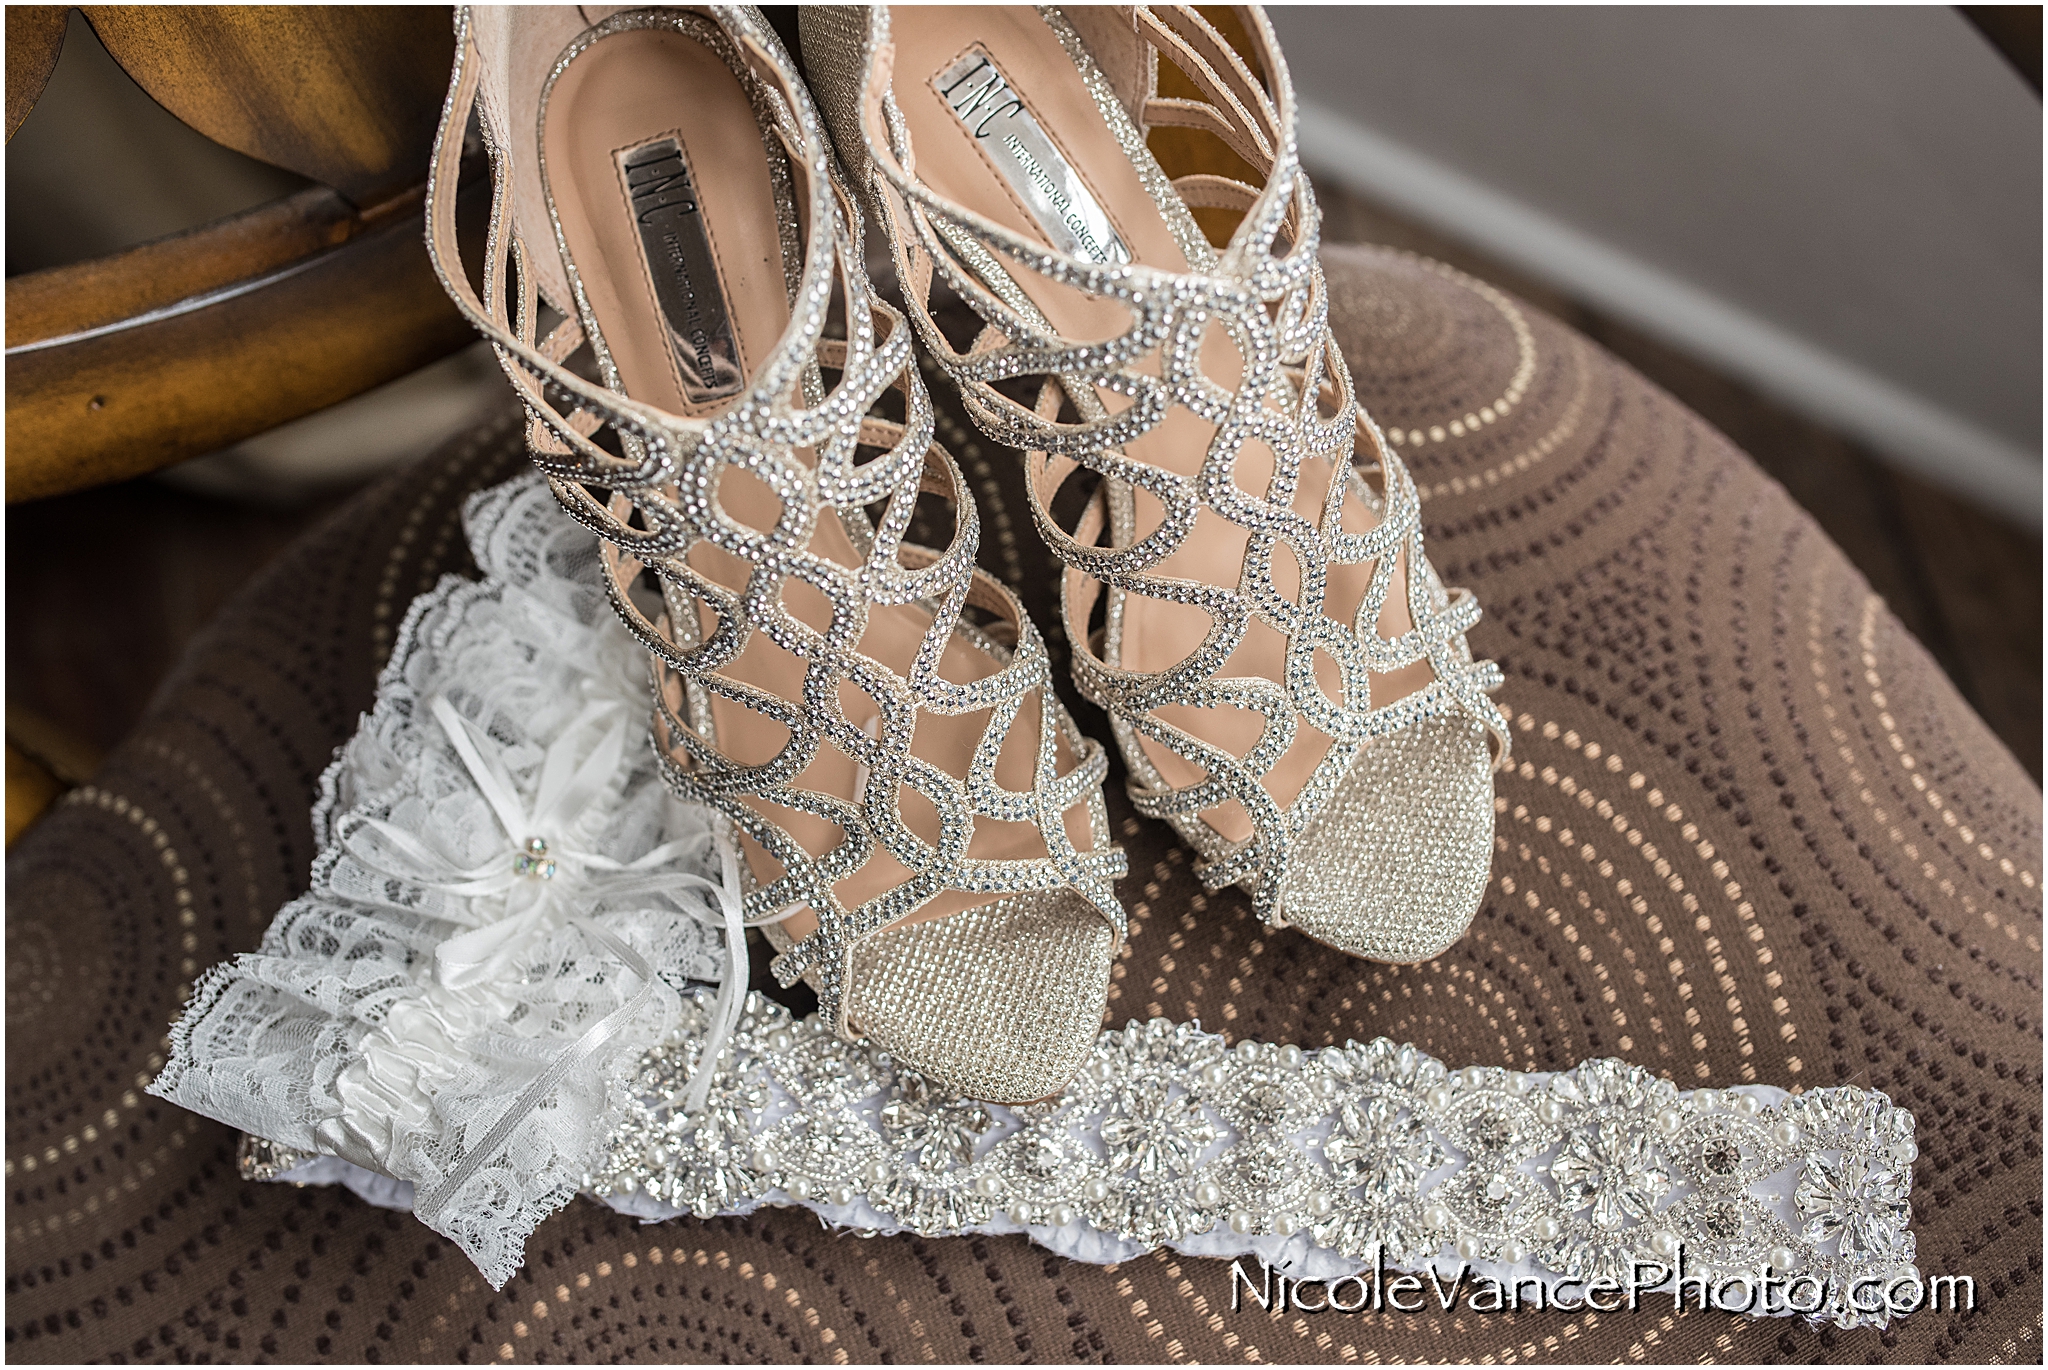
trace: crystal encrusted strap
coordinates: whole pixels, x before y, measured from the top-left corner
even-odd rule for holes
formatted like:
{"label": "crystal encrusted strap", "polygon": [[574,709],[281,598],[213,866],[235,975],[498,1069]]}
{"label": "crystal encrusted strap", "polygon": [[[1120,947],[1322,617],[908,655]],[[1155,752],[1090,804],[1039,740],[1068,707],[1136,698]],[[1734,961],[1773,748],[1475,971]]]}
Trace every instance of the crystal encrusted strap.
{"label": "crystal encrusted strap", "polygon": [[[1262,15],[1248,15],[1271,85],[1270,94],[1208,22],[1187,6],[1137,7],[1135,31],[1208,93],[1211,101],[1151,100],[1146,109],[1167,123],[1206,128],[1230,140],[1265,178],[1258,187],[1201,175],[1170,183],[1086,43],[1056,8],[1040,7],[1183,252],[1186,271],[1061,253],[953,201],[920,180],[894,94],[877,86],[880,120],[861,117],[874,201],[886,224],[910,311],[928,353],[959,387],[968,413],[986,434],[1027,454],[1027,496],[1036,527],[1064,565],[1062,612],[1079,689],[1112,716],[1139,812],[1171,822],[1205,859],[1198,873],[1211,888],[1244,882],[1262,919],[1279,920],[1292,842],[1312,824],[1366,745],[1429,719],[1460,716],[1491,733],[1499,760],[1510,747],[1505,722],[1486,694],[1503,683],[1496,663],[1474,659],[1465,635],[1480,615],[1470,593],[1441,586],[1426,558],[1418,497],[1404,467],[1360,408],[1330,325],[1314,194],[1296,156],[1294,102],[1284,63]],[[1213,623],[1197,647],[1165,669],[1136,671],[1123,661],[1122,627],[1132,596],[1199,607]],[[1065,339],[1031,300],[1034,279],[1124,306],[1130,323],[1108,340]],[[1160,571],[1186,550],[1204,512],[1245,533],[1242,563],[1219,584]],[[1196,473],[1175,473],[1128,452],[1180,408],[1213,427]],[[1240,710],[1263,719],[1258,745],[1241,755],[1213,745],[1161,713],[1176,708]],[[1313,775],[1283,810],[1265,784],[1305,726],[1329,740]],[[1225,671],[1256,627],[1287,643],[1281,680]],[[979,315],[986,327],[964,351],[950,343],[933,310],[941,282]],[[1071,531],[1052,506],[1077,467],[1104,477],[1090,510]],[[1357,605],[1340,619],[1330,607],[1330,566],[1371,565]],[[1245,210],[1226,247],[1212,247],[1190,215],[1188,203]],[[1197,815],[1229,802],[1243,807],[1253,834],[1227,842]],[[1374,677],[1426,665],[1429,683],[1389,702],[1375,697]],[[1210,376],[1204,357],[1221,337],[1242,368],[1228,390]],[[1201,779],[1176,784],[1148,756],[1140,737],[1188,762]],[[1139,537],[1135,491],[1159,502],[1158,524]],[[1383,636],[1382,617],[1390,602],[1403,606],[1410,627]],[[869,57],[889,40],[887,7],[875,11]],[[1302,489],[1327,483],[1319,513],[1295,508]],[[998,387],[1039,378],[1036,407]],[[1100,642],[1088,625],[1103,586],[1108,596]],[[1342,688],[1318,682],[1317,659],[1336,665]],[[1362,509],[1373,515],[1369,532],[1346,531]],[[1103,396],[1129,398],[1112,414]]]}
{"label": "crystal encrusted strap", "polygon": [[1123,1260],[1159,1245],[1209,1257],[1256,1253],[1274,1267],[1327,1279],[1382,1260],[1389,1269],[1462,1262],[1495,1279],[1631,1281],[1635,1260],[1671,1266],[1682,1247],[1688,1277],[1772,1276],[1811,1291],[1776,1309],[1849,1325],[1884,1321],[1884,1311],[1852,1308],[1848,1297],[1858,1278],[1917,1278],[1909,1213],[1915,1120],[1878,1091],[1841,1086],[1792,1095],[1768,1086],[1686,1090],[1622,1060],[1594,1059],[1557,1074],[1445,1066],[1425,1053],[1381,1039],[1314,1050],[1245,1041],[1233,1047],[1195,1025],[1158,1020],[1104,1033],[1082,1075],[1055,1101],[1015,1109],[941,1097],[914,1073],[754,995],[704,1116],[689,1118],[670,1105],[695,1063],[689,1007],[678,1035],[643,1059],[640,1099],[587,1191],[641,1217],[743,1213],[762,1203],[806,1205],[833,1225],[934,1236],[1025,1231],[1044,1245],[1087,1260]]}
{"label": "crystal encrusted strap", "polygon": [[[981,523],[957,463],[933,438],[933,415],[901,316],[868,285],[855,206],[839,184],[826,135],[786,53],[755,11],[715,6],[713,17],[659,9],[622,10],[588,29],[557,59],[540,98],[590,45],[626,29],[674,30],[718,55],[753,100],[773,178],[807,204],[801,272],[790,278],[792,323],[734,401],[713,419],[666,414],[625,397],[555,212],[556,244],[522,242],[510,212],[511,166],[525,149],[494,134],[494,207],[483,296],[472,289],[457,256],[451,205],[463,128],[478,97],[481,57],[467,10],[457,13],[457,59],[433,164],[437,212],[429,244],[450,297],[498,349],[528,408],[531,453],[567,512],[604,541],[609,595],[623,622],[655,658],[657,739],[664,778],[679,797],[719,811],[782,867],[747,892],[744,916],[757,924],[804,906],[819,926],[780,956],[773,970],[784,985],[809,972],[826,1021],[841,1025],[854,946],[950,890],[998,896],[1070,888],[1083,896],[1120,938],[1126,918],[1113,890],[1128,861],[1111,840],[1100,788],[1108,755],[1078,729],[1051,693],[1046,649],[1015,594],[975,566]],[[519,300],[504,298],[508,262],[559,248],[577,315],[537,350],[535,280],[521,271]],[[920,716],[988,713],[965,776],[931,765],[910,747]],[[931,616],[905,675],[864,653],[873,608],[920,604]],[[789,735],[769,760],[746,764],[721,747],[713,726],[713,696]],[[738,522],[720,503],[737,471],[770,488],[780,508],[772,528]],[[734,664],[757,639],[790,656],[790,700],[746,681]],[[1045,855],[977,856],[976,833],[999,823],[1034,825]],[[814,790],[813,760],[831,750],[865,769],[858,800]],[[907,540],[921,495],[951,504],[954,536],[943,550]],[[1012,791],[995,774],[1014,727],[1036,732],[1030,787]],[[843,895],[849,877],[885,855],[910,874],[883,892],[850,907]],[[843,837],[816,855],[769,814],[780,810],[823,818]],[[941,663],[958,643],[974,647],[993,669],[965,683]],[[594,387],[559,363],[587,341],[612,387]],[[863,560],[851,565],[813,548],[823,523],[835,523]],[[906,795],[938,815],[938,835],[928,841],[903,813]],[[631,594],[644,569],[661,584],[662,612],[652,615]],[[601,425],[617,430],[623,457],[604,452],[592,436]],[[1066,820],[1076,808],[1090,846],[1077,849]],[[704,570],[699,544],[728,568],[723,579]],[[824,336],[836,296],[845,337]],[[830,606],[815,626],[795,604]],[[962,617],[969,606],[989,616],[986,631]],[[894,390],[900,418],[875,408]]]}

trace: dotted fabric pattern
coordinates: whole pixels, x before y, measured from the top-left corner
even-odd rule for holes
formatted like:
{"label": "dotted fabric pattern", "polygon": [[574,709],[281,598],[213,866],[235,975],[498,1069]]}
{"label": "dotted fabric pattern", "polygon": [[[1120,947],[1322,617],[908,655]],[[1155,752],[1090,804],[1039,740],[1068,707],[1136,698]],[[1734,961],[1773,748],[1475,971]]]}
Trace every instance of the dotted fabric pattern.
{"label": "dotted fabric pattern", "polygon": [[[509,415],[368,491],[259,577],[198,643],[124,747],[9,853],[6,1352],[13,1361],[135,1360],[1496,1361],[2040,1360],[2040,793],[1811,521],[1719,435],[1575,333],[1444,267],[1390,251],[1328,249],[1334,323],[1366,406],[1401,437],[1443,578],[1472,587],[1487,611],[1471,643],[1503,666],[1516,769],[1501,776],[1494,877],[1470,935],[1420,967],[1371,966],[1255,921],[1241,892],[1203,893],[1170,830],[1132,816],[1112,775],[1111,817],[1130,854],[1131,942],[1112,979],[1110,1021],[1164,1015],[1237,1036],[1314,1045],[1385,1034],[1455,1062],[1544,1070],[1611,1053],[1691,1084],[1864,1084],[1885,1090],[1919,1118],[1914,1218],[1922,1270],[1975,1276],[1978,1307],[1849,1333],[1716,1313],[1231,1313],[1226,1265],[1161,1255],[1108,1268],[1072,1264],[1018,1240],[835,1237],[798,1211],[646,1227],[581,1199],[539,1229],[525,1270],[496,1295],[449,1243],[344,1191],[241,1182],[230,1131],[141,1094],[181,995],[203,967],[253,945],[277,908],[305,887],[316,776],[370,701],[374,674],[410,598],[463,564],[461,497],[519,469],[521,436]],[[959,455],[985,515],[984,566],[1019,590],[1058,656],[1052,562],[1030,529],[1017,458],[973,434],[942,381],[940,436]],[[1106,737],[1102,715],[1073,700],[1082,728]]]}

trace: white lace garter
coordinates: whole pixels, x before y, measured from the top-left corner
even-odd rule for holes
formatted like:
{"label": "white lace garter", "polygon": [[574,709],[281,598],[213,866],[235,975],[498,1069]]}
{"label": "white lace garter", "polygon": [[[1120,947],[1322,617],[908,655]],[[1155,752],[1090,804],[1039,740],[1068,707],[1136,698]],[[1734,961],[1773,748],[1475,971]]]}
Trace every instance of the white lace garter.
{"label": "white lace garter", "polygon": [[[328,773],[314,823],[323,843],[311,893],[283,910],[260,952],[212,972],[174,1034],[174,1057],[154,1091],[257,1135],[243,1167],[253,1178],[347,1184],[370,1201],[411,1210],[462,1245],[496,1286],[516,1270],[531,1226],[578,1189],[648,1221],[800,1204],[838,1228],[933,1235],[1018,1232],[1067,1257],[1106,1264],[1161,1246],[1204,1257],[1252,1256],[1295,1279],[1332,1281],[1361,1271],[1429,1273],[1558,1292],[1600,1281],[1670,1290],[1675,1267],[1723,1307],[1851,1325],[1883,1323],[1918,1280],[1909,1225],[1915,1122],[1881,1093],[1863,1088],[1684,1090],[1634,1065],[1599,1059],[1556,1074],[1446,1066],[1385,1039],[1313,1050],[1222,1038],[1161,1019],[1104,1033],[1083,1073],[1057,1101],[1017,1109],[940,1097],[916,1073],[757,996],[738,997],[723,958],[713,928],[725,924],[711,822],[661,792],[643,741],[640,653],[601,599],[593,544],[529,477],[477,496],[466,511],[484,582],[445,584],[414,606],[371,715]],[[610,750],[613,705],[629,710],[632,745]],[[523,829],[482,792],[496,776]],[[512,845],[529,828],[547,851]]]}
{"label": "white lace garter", "polygon": [[152,1093],[286,1147],[333,1156],[415,1185],[419,1217],[460,1244],[496,1286],[518,1270],[532,1226],[572,1197],[634,1105],[630,1086],[640,1054],[675,1028],[689,980],[720,981],[733,943],[745,967],[737,901],[723,899],[710,817],[667,792],[647,745],[647,657],[617,621],[601,590],[596,542],[564,517],[537,476],[474,495],[464,512],[481,583],[450,576],[411,606],[371,711],[325,773],[312,817],[318,847],[309,892],[281,910],[258,951],[212,969],[195,988]]}

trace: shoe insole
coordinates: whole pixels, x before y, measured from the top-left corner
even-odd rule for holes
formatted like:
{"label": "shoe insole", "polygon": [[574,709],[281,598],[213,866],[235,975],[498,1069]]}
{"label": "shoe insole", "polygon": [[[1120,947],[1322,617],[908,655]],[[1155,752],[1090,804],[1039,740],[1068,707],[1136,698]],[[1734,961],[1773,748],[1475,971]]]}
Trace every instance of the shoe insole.
{"label": "shoe insole", "polygon": [[[1171,271],[1189,270],[1185,255],[1055,33],[1032,8],[979,6],[901,9],[892,23],[894,93],[916,155],[915,173],[938,193],[1043,244],[1076,252],[1075,213],[1085,228],[1100,214],[1137,263]],[[1208,637],[1213,620],[1192,605],[1132,594],[1124,600],[1120,667],[1156,673],[1178,665]],[[1236,588],[1249,542],[1248,531],[1205,505],[1179,548],[1150,569],[1150,574]],[[1133,318],[1126,306],[1044,278],[1019,265],[1011,273],[1063,339],[1074,342],[1108,339],[1127,331]],[[1201,468],[1216,427],[1177,405],[1160,424],[1124,449],[1124,455],[1193,479]],[[1261,714],[1236,708],[1171,705],[1155,710],[1156,717],[1240,758],[1253,749],[1265,725]],[[1303,722],[1294,743],[1262,781],[1267,793],[1284,808],[1292,803],[1330,747],[1331,739]],[[1256,619],[1217,675],[1284,680],[1286,639]],[[1370,564],[1330,565],[1322,612],[1349,627],[1373,574]],[[1243,359],[1223,327],[1211,323],[1199,354],[1205,375],[1229,391],[1243,375]],[[1349,468],[1317,461],[1305,464],[1290,508],[1319,527],[1330,479],[1344,479]],[[1275,470],[1272,451],[1254,440],[1239,454],[1233,475],[1238,489],[1266,499]],[[1371,678],[1375,708],[1411,692],[1434,678],[1426,663]],[[1205,770],[1148,737],[1142,740],[1148,759],[1178,788],[1202,781]],[[1201,814],[1225,838],[1242,841],[1254,831],[1243,805],[1232,799]],[[1303,569],[1284,541],[1274,549],[1274,581],[1280,595],[1299,604]],[[1383,635],[1398,635],[1410,627],[1402,565],[1378,622]],[[1135,491],[1137,537],[1154,532],[1166,512],[1155,495]],[[1353,492],[1342,505],[1345,531],[1368,532],[1378,519]],[[1331,657],[1316,654],[1316,680],[1333,701],[1342,701],[1341,674]],[[1098,388],[1098,398],[1112,414],[1131,401]],[[1156,356],[1137,368],[1159,375]]]}
{"label": "shoe insole", "polygon": [[[681,32],[636,27],[601,38],[575,58],[554,84],[542,133],[549,184],[565,242],[627,395],[677,414],[711,418],[730,404],[777,344],[790,318],[765,135],[739,80],[712,49]],[[714,694],[710,709],[719,750],[744,765],[766,764],[783,749],[791,734],[767,716]],[[871,606],[857,650],[905,678],[933,618],[911,606]],[[957,778],[964,776],[990,715],[984,711],[952,717],[920,712],[911,752]],[[790,700],[801,700],[805,663],[757,631],[720,674]],[[755,530],[771,530],[782,505],[767,483],[735,466],[720,475],[716,500],[728,517]],[[799,788],[860,804],[865,772],[852,756],[827,743],[793,782]],[[1039,705],[1030,699],[1006,739],[995,768],[998,783],[1015,791],[1033,788]],[[1034,825],[982,819],[976,823],[969,854],[986,860],[1043,857],[1047,848]],[[816,858],[843,844],[839,825],[808,812],[749,796],[746,801]],[[878,845],[872,859],[834,888],[850,908],[902,884],[912,874]],[[702,541],[688,553],[691,567],[729,589],[744,587],[751,564]],[[958,683],[993,675],[1001,664],[955,633],[942,659],[941,674]],[[852,569],[863,563],[839,519],[828,511],[819,519],[808,550]],[[820,632],[829,625],[829,601],[809,584],[791,578],[781,598],[791,615]],[[900,786],[903,820],[924,841],[938,840],[938,814],[921,793]],[[903,921],[918,921],[988,902],[988,897],[949,889]],[[841,684],[840,704],[855,725],[870,727],[880,708],[857,687]],[[744,834],[741,842],[755,877],[766,883],[782,875],[782,865]],[[815,914],[802,907],[784,925],[795,939],[815,929]],[[1070,841],[1090,847],[1086,814],[1077,810],[1068,823]],[[703,604],[699,632],[710,635],[717,616]],[[794,165],[800,201],[805,171]],[[1061,768],[1073,763],[1062,741]]]}

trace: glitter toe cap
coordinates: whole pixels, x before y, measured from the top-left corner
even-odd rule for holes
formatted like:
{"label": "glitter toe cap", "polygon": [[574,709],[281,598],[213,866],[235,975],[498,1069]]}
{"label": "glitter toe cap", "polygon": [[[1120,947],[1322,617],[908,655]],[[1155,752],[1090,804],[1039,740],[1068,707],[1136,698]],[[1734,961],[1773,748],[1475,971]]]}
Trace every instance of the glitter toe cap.
{"label": "glitter toe cap", "polygon": [[1362,749],[1321,810],[1291,846],[1280,898],[1281,917],[1305,934],[1354,955],[1376,961],[1405,964],[1428,960],[1456,942],[1470,925],[1485,891],[1492,856],[1494,807],[1491,756],[1486,732],[1465,718],[1430,719],[1373,741]]}
{"label": "glitter toe cap", "polygon": [[962,1096],[997,1102],[1028,1102],[1059,1093],[1077,1072],[1099,1034],[1117,938],[1108,924],[1086,899],[1067,889],[1023,893],[940,919],[884,930],[854,947],[849,998],[853,1016],[870,1042],[915,1065],[935,1083]]}

